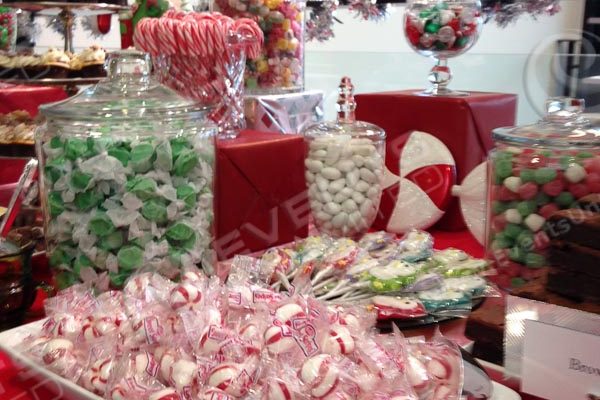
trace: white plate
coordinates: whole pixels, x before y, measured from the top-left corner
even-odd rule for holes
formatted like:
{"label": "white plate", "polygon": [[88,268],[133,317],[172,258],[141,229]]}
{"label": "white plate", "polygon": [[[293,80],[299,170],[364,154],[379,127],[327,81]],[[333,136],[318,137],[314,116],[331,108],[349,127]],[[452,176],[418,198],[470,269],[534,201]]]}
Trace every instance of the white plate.
{"label": "white plate", "polygon": [[493,394],[491,400],[521,400],[521,396],[513,390],[503,385],[496,382],[492,382],[493,384]]}
{"label": "white plate", "polygon": [[[70,381],[61,377],[38,364],[21,353],[17,347],[27,335],[38,333],[45,320],[41,320],[6,331],[0,333],[0,350],[8,354],[13,361],[18,365],[25,368],[27,376],[38,376],[45,379],[52,382],[47,384],[47,388],[55,392],[65,399],[102,400],[103,399]],[[38,379],[41,383],[43,379]]]}

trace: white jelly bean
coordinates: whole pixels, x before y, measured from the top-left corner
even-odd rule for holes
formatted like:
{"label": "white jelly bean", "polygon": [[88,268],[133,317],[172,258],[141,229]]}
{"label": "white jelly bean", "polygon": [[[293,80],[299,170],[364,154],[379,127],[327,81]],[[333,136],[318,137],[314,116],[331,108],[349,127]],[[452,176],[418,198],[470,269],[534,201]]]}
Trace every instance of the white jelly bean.
{"label": "white jelly bean", "polygon": [[323,192],[326,191],[329,185],[329,181],[320,175],[317,175],[315,179],[315,182],[319,190]]}
{"label": "white jelly bean", "polygon": [[352,158],[353,163],[359,168],[363,166],[365,161],[364,157],[363,157],[360,155],[353,155]]}
{"label": "white jelly bean", "polygon": [[346,175],[346,185],[351,188],[354,188],[358,182],[360,178],[360,173],[358,169],[354,169]]}
{"label": "white jelly bean", "polygon": [[353,145],[372,145],[372,143],[370,139],[362,138],[354,138],[349,142]]}
{"label": "white jelly bean", "polygon": [[365,160],[364,165],[364,166],[372,171],[375,171],[381,169],[381,160],[378,158],[369,158]]}
{"label": "white jelly bean", "polygon": [[516,209],[507,209],[504,214],[506,221],[510,223],[519,224],[522,222],[522,217],[518,210]]}
{"label": "white jelly bean", "polygon": [[341,212],[335,216],[331,221],[333,226],[336,228],[340,228],[347,223],[348,219],[348,214],[344,212]]}
{"label": "white jelly bean", "polygon": [[342,209],[347,213],[351,213],[359,209],[358,208],[357,204],[351,199],[347,199],[349,200],[345,200],[342,204]]}
{"label": "white jelly bean", "polygon": [[313,183],[309,186],[308,193],[310,197],[312,197],[316,196],[317,192],[318,194],[318,189],[316,184],[314,183]]}
{"label": "white jelly bean", "polygon": [[338,169],[331,167],[326,167],[321,170],[321,175],[326,178],[330,180],[336,180],[340,178],[341,178],[342,174],[341,173]]}
{"label": "white jelly bean", "polygon": [[323,168],[323,164],[321,161],[312,159],[311,160],[310,158],[305,160],[305,164],[309,171],[313,173],[318,173]]}
{"label": "white jelly bean", "polygon": [[504,186],[512,192],[517,193],[519,189],[522,184],[522,181],[520,177],[510,176],[512,177],[507,177],[503,182]]}
{"label": "white jelly bean", "polygon": [[342,190],[345,186],[345,180],[344,178],[340,178],[340,179],[333,181],[329,184],[328,191],[333,194],[335,194]]}
{"label": "white jelly bean", "polygon": [[305,178],[308,183],[313,183],[315,180],[315,175],[309,171],[308,170],[305,174]]}
{"label": "white jelly bean", "polygon": [[374,201],[380,196],[380,189],[379,185],[373,185],[367,190],[366,195],[367,197]]}
{"label": "white jelly bean", "polygon": [[316,213],[322,210],[323,206],[321,202],[314,200],[310,202],[311,209],[313,213]]}
{"label": "white jelly bean", "polygon": [[[344,190],[342,189],[340,192],[336,193],[333,199],[334,202],[340,204],[347,200],[349,196],[345,193],[344,194]],[[344,188],[344,189],[348,189],[346,188]]]}
{"label": "white jelly bean", "polygon": [[567,180],[572,183],[576,183],[579,182],[585,178],[587,174],[586,171],[581,165],[577,164],[571,164],[565,171],[564,175]]}
{"label": "white jelly bean", "polygon": [[377,180],[377,178],[373,172],[366,168],[361,168],[360,171],[360,175],[362,180],[368,183],[375,183]]}
{"label": "white jelly bean", "polygon": [[326,191],[324,192],[320,192],[321,201],[324,203],[328,203],[333,201],[333,195],[330,193]]}
{"label": "white jelly bean", "polygon": [[525,224],[531,231],[536,232],[540,230],[544,225],[546,220],[545,219],[545,218],[537,214],[530,214],[530,215],[526,217],[524,222]]}
{"label": "white jelly bean", "polygon": [[313,140],[310,145],[311,150],[315,150],[326,149],[328,144],[327,142],[322,140],[316,139],[317,140]]}
{"label": "white jelly bean", "polygon": [[326,157],[327,153],[327,151],[323,149],[321,149],[311,152],[310,156],[315,159],[317,160],[321,160],[321,161]]}
{"label": "white jelly bean", "polygon": [[329,221],[327,222],[322,226],[326,229],[329,230],[330,230],[334,227],[333,226],[331,222]]}
{"label": "white jelly bean", "polygon": [[336,215],[337,214],[341,211],[341,207],[340,205],[333,202],[329,202],[324,206],[323,210],[328,213],[332,215]]}
{"label": "white jelly bean", "polygon": [[374,209],[373,203],[370,199],[366,199],[361,205],[360,208],[360,212],[362,216],[366,217],[370,216]]}
{"label": "white jelly bean", "polygon": [[356,190],[360,192],[367,192],[370,187],[369,183],[366,182],[362,180],[360,180],[356,183],[355,188]]}
{"label": "white jelly bean", "polygon": [[362,193],[358,192],[354,192],[352,195],[352,199],[353,199],[355,203],[360,204],[365,200],[365,197]]}
{"label": "white jelly bean", "polygon": [[344,187],[341,191],[342,193],[348,197],[353,196],[351,195],[355,192],[354,191],[352,188],[348,187]]}
{"label": "white jelly bean", "polygon": [[327,150],[327,154],[325,158],[325,163],[330,166],[335,164],[339,159],[340,158],[341,150],[340,146],[336,144],[333,144],[328,146]]}
{"label": "white jelly bean", "polygon": [[356,165],[352,162],[353,161],[348,159],[345,159],[338,161],[335,166],[336,168],[342,172],[346,173],[351,171],[355,166]]}
{"label": "white jelly bean", "polygon": [[349,224],[354,227],[359,227],[362,221],[362,216],[360,212],[361,211],[355,211],[349,215]]}
{"label": "white jelly bean", "polygon": [[315,213],[315,218],[321,221],[327,221],[331,219],[333,217],[330,214],[323,211],[318,211],[320,212]]}
{"label": "white jelly bean", "polygon": [[370,156],[375,150],[375,148],[371,145],[358,145],[353,148],[354,153],[363,156]]}
{"label": "white jelly bean", "polygon": [[341,155],[342,158],[348,159],[352,156],[353,152],[351,147],[346,145],[346,146],[343,147]]}

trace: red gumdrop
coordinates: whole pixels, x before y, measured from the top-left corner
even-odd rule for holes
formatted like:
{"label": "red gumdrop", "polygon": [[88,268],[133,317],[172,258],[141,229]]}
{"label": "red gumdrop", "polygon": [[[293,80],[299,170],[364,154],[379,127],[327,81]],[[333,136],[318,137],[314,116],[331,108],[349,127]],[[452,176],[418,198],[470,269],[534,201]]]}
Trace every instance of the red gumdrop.
{"label": "red gumdrop", "polygon": [[415,46],[419,44],[420,37],[421,35],[419,31],[416,27],[412,25],[408,25],[406,28],[406,34],[411,44]]}
{"label": "red gumdrop", "polygon": [[543,250],[549,247],[550,243],[550,240],[547,234],[544,231],[540,231],[535,234],[533,239],[534,243],[534,248],[537,250]]}
{"label": "red gumdrop", "polygon": [[525,200],[529,200],[533,198],[537,195],[538,191],[538,187],[535,183],[531,182],[526,182],[519,187],[518,192],[520,197]]}
{"label": "red gumdrop", "polygon": [[502,186],[499,190],[497,198],[501,201],[509,201],[518,200],[519,197],[518,194],[513,192],[504,186]]}
{"label": "red gumdrop", "polygon": [[539,214],[540,215],[546,219],[547,219],[553,214],[560,209],[559,206],[553,203],[548,203],[540,208],[538,212]]}
{"label": "red gumdrop", "polygon": [[460,19],[456,18],[453,18],[447,25],[449,26],[456,32],[460,31]]}
{"label": "red gumdrop", "polygon": [[557,196],[564,190],[564,186],[565,186],[562,180],[557,178],[554,180],[543,185],[543,189],[542,187],[543,192],[550,196]]}
{"label": "red gumdrop", "polygon": [[588,173],[596,173],[600,174],[600,157],[598,156],[597,156],[592,158],[588,158],[583,161],[583,165],[585,169]]}
{"label": "red gumdrop", "polygon": [[492,230],[495,232],[499,232],[503,231],[507,224],[506,218],[504,214],[501,214],[494,216],[492,220]]}
{"label": "red gumdrop", "polygon": [[571,194],[573,194],[574,197],[578,199],[585,196],[590,193],[589,187],[585,184],[581,183],[577,183],[569,185],[568,189]]}
{"label": "red gumdrop", "polygon": [[542,268],[529,268],[525,266],[524,265],[521,269],[520,273],[522,278],[529,281],[532,280],[536,279],[544,275],[544,269]]}
{"label": "red gumdrop", "polygon": [[590,192],[591,193],[600,193],[600,173],[591,172],[585,177],[584,181],[587,185]]}

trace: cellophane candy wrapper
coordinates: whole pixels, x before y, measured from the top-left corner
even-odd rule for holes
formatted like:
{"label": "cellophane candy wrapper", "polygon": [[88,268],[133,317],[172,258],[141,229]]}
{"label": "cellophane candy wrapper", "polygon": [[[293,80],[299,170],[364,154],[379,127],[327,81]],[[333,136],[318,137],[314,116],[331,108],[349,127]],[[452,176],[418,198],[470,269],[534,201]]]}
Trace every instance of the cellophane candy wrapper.
{"label": "cellophane candy wrapper", "polygon": [[46,302],[49,318],[38,334],[25,339],[21,345],[31,357],[50,370],[77,383],[91,392],[112,400],[146,399],[155,400],[238,399],[263,400],[380,400],[453,399],[460,390],[462,376],[460,352],[448,342],[438,336],[431,342],[407,343],[397,330],[391,335],[380,335],[375,331],[376,314],[364,305],[346,306],[328,304],[301,290],[277,292],[263,278],[261,260],[240,256],[234,260],[234,270],[226,283],[194,269],[183,269],[180,282],[174,282],[152,273],[142,273],[132,276],[126,283],[123,291],[102,293],[98,297],[85,285],[73,286]]}

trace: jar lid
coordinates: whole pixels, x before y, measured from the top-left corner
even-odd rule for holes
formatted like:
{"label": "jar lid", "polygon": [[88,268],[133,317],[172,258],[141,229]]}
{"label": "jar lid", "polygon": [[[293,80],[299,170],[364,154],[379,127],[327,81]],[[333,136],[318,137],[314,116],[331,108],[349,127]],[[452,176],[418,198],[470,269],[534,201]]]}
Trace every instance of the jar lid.
{"label": "jar lid", "polygon": [[57,119],[65,119],[81,121],[108,122],[151,118],[155,120],[184,120],[205,119],[212,109],[198,105],[195,101],[182,97],[173,90],[162,85],[151,77],[151,62],[148,54],[134,50],[124,50],[110,53],[105,66],[108,78],[70,98],[63,101],[41,106],[40,111],[45,117]]}
{"label": "jar lid", "polygon": [[336,106],[337,110],[337,121],[333,122],[329,121],[314,124],[306,128],[303,132],[304,135],[310,137],[320,137],[338,135],[344,135],[352,137],[358,137],[376,139],[385,139],[386,135],[384,130],[376,125],[361,121],[356,121],[355,116],[356,103],[354,99],[354,87],[349,77],[343,77],[338,88],[338,98]]}
{"label": "jar lid", "polygon": [[563,148],[582,147],[587,148],[600,147],[600,128],[595,126],[582,115],[586,102],[582,99],[562,97],[557,97],[546,100],[546,114],[542,120],[534,124],[517,127],[506,127],[493,129],[493,140],[511,144],[527,146],[539,146],[551,148]]}

